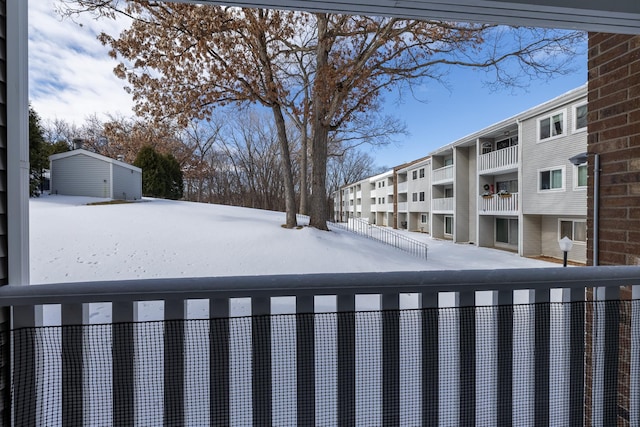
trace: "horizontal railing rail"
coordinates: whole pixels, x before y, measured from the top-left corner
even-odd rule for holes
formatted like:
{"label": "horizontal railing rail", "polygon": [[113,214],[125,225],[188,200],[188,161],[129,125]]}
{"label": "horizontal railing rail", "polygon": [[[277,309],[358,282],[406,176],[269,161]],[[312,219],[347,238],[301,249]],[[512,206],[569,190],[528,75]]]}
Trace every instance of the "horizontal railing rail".
{"label": "horizontal railing rail", "polygon": [[428,255],[428,244],[410,238],[405,235],[384,227],[380,227],[358,218],[352,218],[345,222],[328,222],[329,228],[333,227],[345,230],[370,239],[375,240],[406,252],[416,257],[427,259]]}
{"label": "horizontal railing rail", "polygon": [[551,289],[576,289],[640,285],[640,267],[630,266],[604,266],[600,267],[508,269],[488,270],[457,270],[413,272],[350,273],[251,276],[138,279],[111,281],[98,281],[36,285],[12,285],[0,286],[0,307],[51,304],[70,304],[75,303],[153,301],[180,299],[198,299],[338,295],[461,292],[535,290],[547,291]]}
{"label": "horizontal railing rail", "polygon": [[[631,426],[640,421],[639,393],[640,267],[557,267],[544,269],[325,274],[131,280],[0,287],[0,306],[12,307],[13,413],[14,426],[73,425],[334,425],[338,426],[463,425],[583,425],[587,415],[594,425],[618,425],[618,379],[627,378],[630,396],[626,416]],[[38,312],[43,305],[60,309],[58,325],[41,327]],[[92,324],[90,303],[109,302],[106,324]],[[205,303],[204,318],[187,318],[191,301]],[[139,322],[158,300],[161,304],[154,322]],[[632,301],[622,301],[621,286],[634,285]],[[295,297],[287,310],[280,309],[278,297]],[[618,360],[628,362],[631,376],[618,372]],[[596,302],[586,301],[585,288],[596,288]],[[552,302],[552,289],[563,289],[561,302]],[[233,308],[246,298],[247,312],[237,314]],[[594,391],[588,396],[591,406],[585,406],[585,379]],[[596,338],[587,351],[585,337],[587,330]],[[443,308],[444,298],[453,295],[453,308]],[[486,303],[479,291],[495,291]],[[585,365],[585,352],[590,351],[591,365]]]}

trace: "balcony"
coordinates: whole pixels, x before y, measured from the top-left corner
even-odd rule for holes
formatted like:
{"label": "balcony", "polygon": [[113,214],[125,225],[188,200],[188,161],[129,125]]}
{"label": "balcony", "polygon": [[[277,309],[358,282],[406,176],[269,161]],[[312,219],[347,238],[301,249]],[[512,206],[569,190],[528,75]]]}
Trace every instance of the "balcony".
{"label": "balcony", "polygon": [[398,183],[397,188],[398,186],[398,193],[407,193],[408,191],[408,183],[407,181],[403,181],[405,182]]}
{"label": "balcony", "polygon": [[478,167],[478,172],[482,174],[513,170],[518,169],[518,147],[517,145],[483,154],[479,156]]}
{"label": "balcony", "polygon": [[432,171],[432,185],[440,184],[444,184],[453,182],[454,174],[454,165],[449,165]]}
{"label": "balcony", "polygon": [[[618,381],[627,381],[630,425],[637,425],[640,415],[637,398],[640,387],[640,300],[640,269],[634,266],[505,270],[304,275],[256,277],[159,279],[29,286],[1,286],[0,305],[12,308],[12,330],[4,329],[0,343],[5,363],[11,363],[12,398],[2,400],[11,407],[14,426],[146,425],[198,426],[205,425],[335,425],[339,426],[458,425],[583,425],[586,416],[596,425],[618,425]],[[59,318],[57,325],[43,326],[36,320],[43,304]],[[597,301],[584,301],[587,287],[599,288]],[[621,286],[634,285],[632,300],[621,298]],[[626,363],[632,375],[618,372],[620,363]]]}
{"label": "balcony", "polygon": [[436,198],[432,199],[431,210],[435,213],[453,213],[454,209],[454,197],[447,197],[445,198]]}
{"label": "balcony", "polygon": [[408,202],[398,202],[397,206],[398,212],[408,212]]}
{"label": "balcony", "polygon": [[498,215],[502,214],[517,215],[519,212],[519,193],[512,193],[506,196],[495,194],[488,196],[479,196],[478,205],[479,209],[478,210],[480,215]]}
{"label": "balcony", "polygon": [[362,197],[362,191],[360,190],[359,189],[356,193],[356,198],[361,199]]}

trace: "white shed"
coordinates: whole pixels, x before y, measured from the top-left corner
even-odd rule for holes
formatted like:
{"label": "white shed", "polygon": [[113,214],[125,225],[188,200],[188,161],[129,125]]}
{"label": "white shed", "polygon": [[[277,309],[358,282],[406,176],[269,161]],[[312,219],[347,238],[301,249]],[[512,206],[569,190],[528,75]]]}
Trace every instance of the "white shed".
{"label": "white shed", "polygon": [[120,161],[81,149],[71,151],[53,155],[49,157],[50,162],[51,184],[50,190],[52,194],[83,196],[128,200],[136,200],[142,198],[142,169]]}

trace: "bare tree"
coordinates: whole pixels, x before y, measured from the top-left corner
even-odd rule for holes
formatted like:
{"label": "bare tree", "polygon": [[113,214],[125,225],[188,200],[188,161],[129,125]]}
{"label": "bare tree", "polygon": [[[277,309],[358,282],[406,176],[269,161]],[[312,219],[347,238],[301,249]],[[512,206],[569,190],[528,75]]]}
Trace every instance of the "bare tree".
{"label": "bare tree", "polygon": [[334,133],[344,131],[346,135],[355,135],[353,124],[377,106],[383,91],[408,88],[427,79],[443,82],[448,67],[469,67],[492,72],[490,81],[499,86],[524,84],[531,77],[549,77],[564,71],[577,42],[585,37],[581,33],[540,29],[499,27],[488,25],[410,20],[393,18],[230,8],[219,6],[200,6],[131,0],[127,3],[103,0],[66,0],[68,14],[85,11],[112,18],[120,13],[133,20],[131,26],[117,37],[104,34],[99,38],[112,48],[112,55],[121,59],[115,74],[128,80],[139,114],[152,116],[158,120],[170,117],[183,124],[208,117],[216,106],[232,103],[259,103],[271,111],[278,136],[285,189],[287,227],[295,226],[295,190],[291,149],[284,116],[303,117],[296,122],[304,145],[310,137],[311,145],[302,149],[311,153],[311,175],[310,226],[327,230],[326,178],[330,144],[341,140]]}

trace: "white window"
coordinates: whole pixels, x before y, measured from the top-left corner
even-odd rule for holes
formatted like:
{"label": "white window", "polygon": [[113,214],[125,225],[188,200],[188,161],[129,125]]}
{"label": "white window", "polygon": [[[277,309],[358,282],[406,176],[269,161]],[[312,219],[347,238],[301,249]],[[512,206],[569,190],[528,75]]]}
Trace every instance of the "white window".
{"label": "white window", "polygon": [[421,222],[422,224],[426,224],[428,221],[428,216],[425,214],[421,214]]}
{"label": "white window", "polygon": [[566,132],[566,119],[564,111],[558,112],[546,117],[538,119],[538,140],[541,141],[564,135]]}
{"label": "white window", "polygon": [[425,192],[420,192],[419,195],[419,200],[421,201],[425,201]]}
{"label": "white window", "polygon": [[587,180],[588,176],[587,171],[587,164],[585,163],[574,167],[574,188],[579,189],[585,189],[587,186]]}
{"label": "white window", "polygon": [[417,202],[418,200],[418,193],[414,192],[413,194],[412,192],[412,200],[413,202]]}
{"label": "white window", "polygon": [[447,187],[445,188],[444,189],[444,197],[447,198],[452,198],[453,196],[453,187]]}
{"label": "white window", "polygon": [[564,190],[564,166],[559,168],[552,168],[540,170],[538,176],[539,183],[538,187],[539,191],[555,191]]}
{"label": "white window", "polygon": [[417,179],[417,172],[415,169],[412,173],[412,179],[415,180]]}
{"label": "white window", "polygon": [[419,169],[419,176],[420,178],[424,178],[425,176],[425,170],[426,169],[423,168]]}
{"label": "white window", "polygon": [[452,235],[453,233],[453,217],[451,216],[445,216],[444,219],[444,234],[447,235]]}
{"label": "white window", "polygon": [[449,166],[453,165],[453,157],[449,157],[444,159],[444,166]]}
{"label": "white window", "polygon": [[573,132],[583,131],[587,129],[587,104],[585,103],[583,104],[577,105],[573,107],[573,119],[574,117],[573,126]]}
{"label": "white window", "polygon": [[565,237],[567,237],[575,242],[586,243],[587,233],[585,220],[576,220],[560,219],[559,224],[558,241]]}

